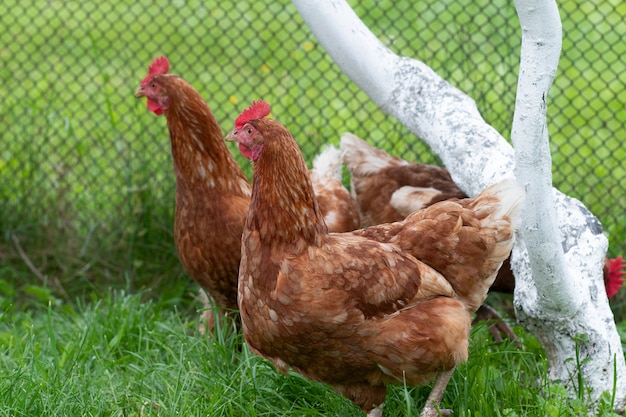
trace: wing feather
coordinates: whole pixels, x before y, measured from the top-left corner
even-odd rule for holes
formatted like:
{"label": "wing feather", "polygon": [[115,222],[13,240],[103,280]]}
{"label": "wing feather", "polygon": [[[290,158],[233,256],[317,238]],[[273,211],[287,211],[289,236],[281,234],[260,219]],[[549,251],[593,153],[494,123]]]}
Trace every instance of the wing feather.
{"label": "wing feather", "polygon": [[351,306],[359,310],[365,318],[389,315],[436,296],[454,297],[455,293],[447,280],[437,271],[400,250],[397,246],[347,234],[330,234],[321,246],[312,246],[304,253],[292,259],[285,259],[277,279],[276,292],[290,292],[290,297],[300,297],[300,302],[309,303],[314,300],[322,311],[332,305]]}

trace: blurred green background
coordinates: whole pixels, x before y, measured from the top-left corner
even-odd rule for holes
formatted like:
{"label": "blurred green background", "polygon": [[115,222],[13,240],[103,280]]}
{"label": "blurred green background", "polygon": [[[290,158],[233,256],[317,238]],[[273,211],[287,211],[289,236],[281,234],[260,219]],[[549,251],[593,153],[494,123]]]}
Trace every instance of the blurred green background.
{"label": "blurred green background", "polygon": [[[3,297],[70,298],[95,292],[104,286],[182,292],[180,283],[188,280],[178,263],[172,237],[174,184],[166,120],[154,116],[133,94],[153,58],[164,53],[170,59],[171,71],[185,78],[204,96],[226,133],[237,114],[254,99],[263,98],[272,104],[274,116],[290,128],[309,162],[325,143],[337,143],[341,134],[349,130],[393,154],[412,161],[440,163],[427,146],[396,121],[384,114],[342,74],[318,43],[290,2],[196,1],[84,1],[4,0],[0,5],[0,291]],[[559,3],[563,27],[563,51],[557,76],[550,94],[548,113],[555,187],[580,200],[599,218],[610,240],[609,253],[614,256],[626,252],[626,145],[626,40],[626,4],[621,0],[566,0]],[[508,139],[513,115],[520,45],[520,30],[513,3],[506,1],[352,1],[355,11],[393,52],[422,60],[444,78],[476,100],[483,117]],[[623,310],[626,297],[618,295],[613,305]],[[249,163],[239,160],[250,174]]]}

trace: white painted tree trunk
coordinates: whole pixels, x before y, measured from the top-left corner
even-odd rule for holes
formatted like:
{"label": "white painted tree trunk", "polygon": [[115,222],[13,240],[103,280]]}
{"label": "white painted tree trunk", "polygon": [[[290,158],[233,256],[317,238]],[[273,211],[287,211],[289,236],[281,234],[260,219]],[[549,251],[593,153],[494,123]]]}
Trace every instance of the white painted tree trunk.
{"label": "white painted tree trunk", "polygon": [[[620,341],[603,285],[602,264],[608,244],[598,220],[578,201],[551,187],[551,166],[545,117],[546,93],[552,81],[560,47],[560,22],[555,6],[548,7],[539,0],[518,0],[524,27],[524,55],[545,42],[549,60],[533,54],[521,57],[523,62],[513,134],[519,151],[517,155],[503,137],[483,120],[473,100],[442,79],[421,61],[395,55],[373,35],[344,0],[292,0],[322,45],[340,67],[381,109],[395,117],[421,138],[439,155],[455,181],[471,197],[493,183],[516,173],[529,194],[522,233],[514,250],[513,265],[516,276],[515,303],[518,321],[540,340],[549,358],[551,378],[563,381],[576,395],[579,381],[575,358],[577,348],[582,379],[591,391],[591,400],[595,402],[603,391],[611,392],[616,384],[616,409],[623,410],[626,399],[626,367]],[[555,25],[536,37],[535,31],[550,25]],[[534,65],[543,67],[543,72],[531,71]],[[534,88],[525,84],[539,82]]]}
{"label": "white painted tree trunk", "polygon": [[[550,377],[568,382],[573,392],[578,388],[578,377],[595,390],[593,400],[604,390],[612,391],[615,369],[613,364],[623,367],[618,372],[618,407],[623,411],[626,392],[623,354],[619,337],[613,336],[616,332],[612,313],[604,296],[599,276],[607,243],[598,233],[599,223],[579,202],[553,199],[551,165],[546,114],[548,92],[555,75],[561,50],[561,23],[556,3],[552,0],[516,0],[515,4],[522,28],[521,58],[512,135],[516,156],[516,176],[527,192],[521,243],[515,250],[516,293],[515,305],[519,321],[539,339],[546,350],[550,361]],[[574,361],[568,361],[577,350],[586,363],[581,366]]]}

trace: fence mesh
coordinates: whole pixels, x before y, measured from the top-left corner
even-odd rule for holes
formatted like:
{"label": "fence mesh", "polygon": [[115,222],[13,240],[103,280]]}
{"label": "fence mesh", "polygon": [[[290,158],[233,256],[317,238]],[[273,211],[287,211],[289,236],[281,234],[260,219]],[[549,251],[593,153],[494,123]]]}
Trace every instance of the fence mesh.
{"label": "fence mesh", "polygon": [[[402,125],[382,112],[340,72],[288,1],[259,2],[223,1],[81,1],[5,0],[0,5],[0,121],[2,144],[0,151],[2,257],[11,258],[18,251],[40,250],[30,258],[40,268],[75,274],[86,273],[84,259],[97,259],[96,264],[110,264],[111,247],[129,254],[128,262],[136,269],[143,263],[176,256],[171,241],[174,184],[165,119],[154,117],[133,94],[154,56],[167,54],[174,72],[191,82],[205,98],[226,132],[236,116],[251,100],[261,97],[272,103],[274,113],[295,134],[308,160],[327,142],[337,143],[342,132],[351,131],[391,153],[414,162],[438,163],[437,157]],[[626,158],[626,60],[626,4],[619,0],[565,0],[559,4],[564,31],[563,51],[548,110],[555,187],[581,200],[599,217],[609,237],[612,255],[626,252],[626,171],[622,163]],[[422,1],[350,1],[364,21],[393,52],[422,60],[445,79],[475,99],[486,121],[508,139],[513,115],[521,34],[513,3],[500,0],[464,2],[426,0]],[[132,250],[140,245],[164,255],[137,257]],[[61,262],[53,258],[58,250],[70,255]]]}

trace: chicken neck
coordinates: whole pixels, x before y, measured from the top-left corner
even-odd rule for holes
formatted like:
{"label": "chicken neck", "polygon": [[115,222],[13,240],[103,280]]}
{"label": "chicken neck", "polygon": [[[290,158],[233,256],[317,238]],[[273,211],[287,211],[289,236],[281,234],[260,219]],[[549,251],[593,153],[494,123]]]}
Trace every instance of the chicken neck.
{"label": "chicken neck", "polygon": [[170,99],[170,105],[165,114],[170,134],[174,168],[177,184],[177,189],[192,189],[197,193],[199,189],[205,192],[228,192],[240,195],[249,195],[250,187],[248,180],[225,144],[222,132],[214,116],[208,106],[196,91],[184,85],[177,89],[177,96]]}
{"label": "chicken neck", "polygon": [[269,244],[291,244],[301,239],[310,244],[319,244],[319,238],[327,234],[328,230],[316,200],[306,165],[298,147],[291,134],[276,122],[270,119],[258,120],[260,130],[264,130],[264,136],[272,139],[266,140],[262,154],[255,163],[253,186],[253,196],[248,224],[250,229],[259,231],[262,242]]}

